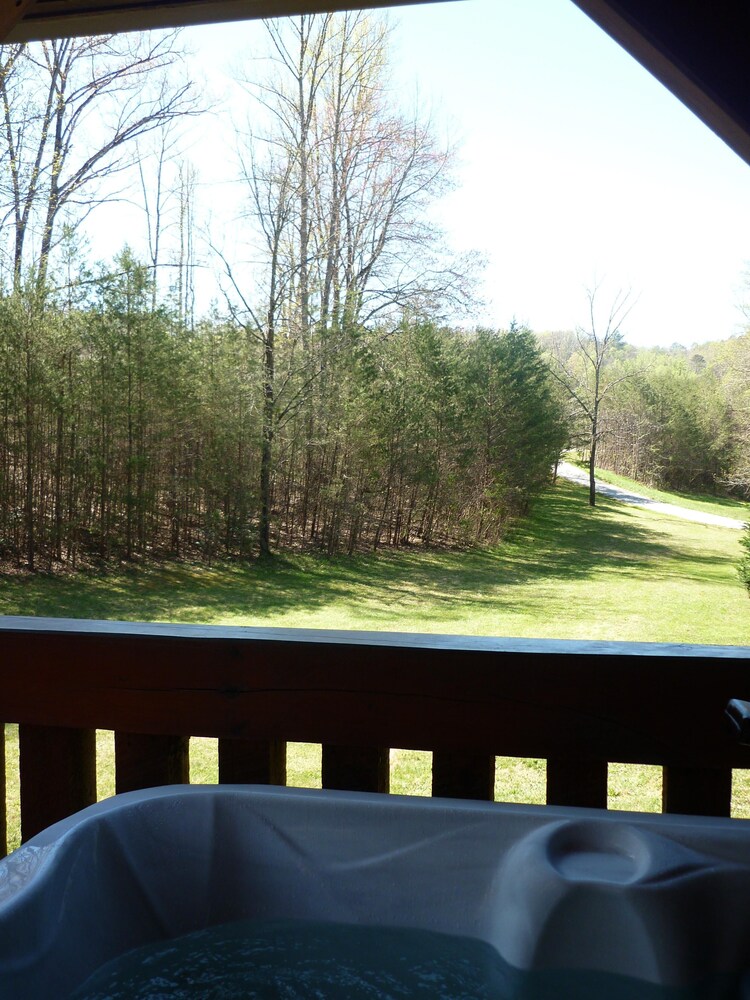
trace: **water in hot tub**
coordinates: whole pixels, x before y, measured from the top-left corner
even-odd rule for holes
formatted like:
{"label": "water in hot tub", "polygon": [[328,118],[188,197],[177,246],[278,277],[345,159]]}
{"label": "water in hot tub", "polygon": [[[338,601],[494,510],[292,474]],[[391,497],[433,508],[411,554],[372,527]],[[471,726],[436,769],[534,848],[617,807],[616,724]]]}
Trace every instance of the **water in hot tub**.
{"label": "water in hot tub", "polygon": [[357,926],[303,921],[243,921],[214,927],[143,947],[115,959],[94,973],[75,994],[73,1000],[311,1000],[493,1000],[744,1000],[748,995],[734,976],[688,989],[664,988],[633,979],[596,972],[519,972],[508,965],[490,944],[476,939],[411,929]]}

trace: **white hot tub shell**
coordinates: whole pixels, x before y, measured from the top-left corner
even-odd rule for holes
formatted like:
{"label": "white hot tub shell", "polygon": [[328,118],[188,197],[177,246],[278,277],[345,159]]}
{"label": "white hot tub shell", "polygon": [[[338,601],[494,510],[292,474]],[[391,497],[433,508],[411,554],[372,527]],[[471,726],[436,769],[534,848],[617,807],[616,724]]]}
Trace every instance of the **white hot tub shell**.
{"label": "white hot tub shell", "polygon": [[750,967],[750,828],[744,821],[465,802],[338,792],[240,786],[173,786],[115,796],[52,826],[0,863],[0,998],[64,998],[111,958],[147,943],[238,920],[309,920],[361,926],[405,927],[471,937],[490,943],[513,969],[547,972],[593,970],[672,990],[697,990],[696,997],[750,996],[745,969]]}

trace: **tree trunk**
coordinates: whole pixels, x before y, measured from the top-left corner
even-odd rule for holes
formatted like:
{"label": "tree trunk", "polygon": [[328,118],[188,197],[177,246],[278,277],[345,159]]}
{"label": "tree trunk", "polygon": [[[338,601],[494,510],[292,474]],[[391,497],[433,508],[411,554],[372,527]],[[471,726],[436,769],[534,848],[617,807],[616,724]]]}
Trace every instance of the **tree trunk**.
{"label": "tree trunk", "polygon": [[591,507],[595,507],[596,503],[596,493],[595,470],[597,443],[597,430],[596,421],[593,422],[592,431],[589,460],[589,503]]}
{"label": "tree trunk", "polygon": [[35,568],[35,554],[36,550],[35,537],[34,506],[34,471],[33,434],[34,408],[32,396],[33,387],[31,345],[31,334],[27,329],[26,338],[26,360],[25,441],[26,474],[25,479],[25,508],[27,561],[28,569],[33,572]]}
{"label": "tree trunk", "polygon": [[267,558],[270,554],[271,480],[275,411],[275,390],[274,386],[275,370],[275,343],[273,323],[270,322],[266,334],[264,360],[264,395],[260,474],[259,553],[261,558]]}

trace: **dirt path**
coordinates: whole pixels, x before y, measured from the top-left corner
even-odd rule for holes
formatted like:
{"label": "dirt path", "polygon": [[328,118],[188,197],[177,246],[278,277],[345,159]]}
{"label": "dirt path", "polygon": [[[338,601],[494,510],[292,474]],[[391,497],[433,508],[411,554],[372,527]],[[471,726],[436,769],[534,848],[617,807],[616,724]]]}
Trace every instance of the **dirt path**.
{"label": "dirt path", "polygon": [[[703,512],[655,500],[597,480],[596,492],[628,504],[641,507],[694,522],[739,530],[743,529],[745,522],[737,519]],[[558,476],[584,486],[588,486],[589,480],[587,472],[567,462],[561,462],[558,467]]]}

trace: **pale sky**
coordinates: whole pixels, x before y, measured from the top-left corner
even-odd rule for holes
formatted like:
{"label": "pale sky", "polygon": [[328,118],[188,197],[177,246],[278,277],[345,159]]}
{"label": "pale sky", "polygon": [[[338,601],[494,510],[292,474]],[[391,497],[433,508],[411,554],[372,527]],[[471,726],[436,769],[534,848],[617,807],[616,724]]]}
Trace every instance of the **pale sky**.
{"label": "pale sky", "polygon": [[[628,341],[638,345],[689,343],[729,337],[743,329],[744,274],[750,255],[750,168],[568,0],[464,0],[394,10],[394,94],[411,105],[417,97],[439,132],[459,144],[455,191],[435,210],[454,247],[480,250],[488,261],[482,293],[487,303],[475,321],[505,328],[513,316],[538,331],[572,328],[586,321],[586,288],[599,281],[603,297],[629,287],[637,301],[623,329]],[[251,57],[262,49],[262,25],[249,23],[192,29],[184,34],[204,89],[215,99],[214,111],[189,144],[188,154],[197,165],[204,193],[204,210],[228,233],[243,194],[236,185],[231,121],[246,117],[233,94],[231,68],[242,63],[252,75]],[[101,230],[91,234],[96,250],[102,246]],[[119,222],[104,227],[121,233],[127,228]],[[137,248],[138,236],[125,236]]]}

